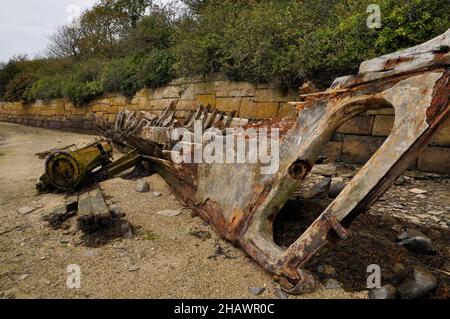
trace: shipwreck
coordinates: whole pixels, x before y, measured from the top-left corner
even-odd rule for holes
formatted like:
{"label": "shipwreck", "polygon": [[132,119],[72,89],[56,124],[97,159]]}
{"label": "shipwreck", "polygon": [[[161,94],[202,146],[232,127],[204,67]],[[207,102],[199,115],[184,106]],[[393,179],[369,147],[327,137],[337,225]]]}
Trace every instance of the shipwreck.
{"label": "shipwreck", "polygon": [[[165,179],[177,198],[212,225],[220,236],[240,247],[260,265],[275,276],[287,293],[298,294],[313,291],[317,285],[313,276],[301,267],[329,241],[347,239],[352,221],[364,212],[382,196],[429,142],[450,113],[449,97],[450,91],[450,30],[444,34],[418,46],[363,62],[357,75],[337,78],[327,91],[303,95],[299,102],[292,102],[298,111],[298,118],[271,119],[257,122],[236,118],[233,113],[220,112],[208,106],[200,106],[185,119],[177,118],[176,102],[171,104],[160,117],[143,111],[120,113],[113,128],[100,118],[96,119],[97,127],[112,145],[128,155],[115,163],[110,161],[111,148],[108,142],[93,144],[84,153],[86,157],[80,161],[95,162],[94,166],[78,168],[76,156],[66,150],[54,155],[47,161],[48,178],[55,187],[67,190],[82,184],[80,180],[51,177],[76,173],[82,177],[91,174],[98,180],[107,178],[142,161]],[[338,127],[351,118],[369,110],[379,109],[391,106],[396,111],[394,128],[386,141],[339,195],[289,248],[283,249],[273,242],[273,223],[278,213],[312,169],[327,142]],[[276,171],[266,174],[260,168],[265,165],[259,161],[244,161],[232,163],[217,163],[177,161],[176,158],[195,157],[194,151],[199,147],[205,147],[228,134],[239,136],[249,128],[257,133],[263,130],[269,131],[277,129],[277,147],[279,160]],[[211,132],[212,138],[198,140],[185,138],[195,133],[196,125]],[[240,144],[250,148],[254,140],[248,133]],[[274,135],[268,134],[268,145]],[[64,160],[54,168],[58,159]],[[101,167],[94,174],[95,165]],[[237,152],[238,143],[232,146]],[[180,134],[184,138],[180,145]]]}

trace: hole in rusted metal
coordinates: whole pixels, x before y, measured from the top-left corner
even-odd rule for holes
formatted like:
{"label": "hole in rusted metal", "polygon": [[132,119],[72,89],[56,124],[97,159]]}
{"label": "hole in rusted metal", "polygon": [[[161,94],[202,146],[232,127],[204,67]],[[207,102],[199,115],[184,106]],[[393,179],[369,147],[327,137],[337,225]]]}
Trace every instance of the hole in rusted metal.
{"label": "hole in rusted metal", "polygon": [[292,178],[300,180],[305,178],[309,172],[311,170],[312,166],[309,162],[304,160],[298,159],[291,166],[289,170],[289,173]]}

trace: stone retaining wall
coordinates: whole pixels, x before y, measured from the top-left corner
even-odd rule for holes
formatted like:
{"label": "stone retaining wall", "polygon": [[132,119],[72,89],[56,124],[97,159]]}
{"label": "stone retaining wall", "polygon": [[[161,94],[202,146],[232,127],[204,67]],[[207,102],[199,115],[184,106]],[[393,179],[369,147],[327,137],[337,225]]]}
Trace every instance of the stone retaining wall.
{"label": "stone retaining wall", "polygon": [[[118,95],[108,95],[81,107],[76,107],[71,103],[61,99],[56,99],[46,103],[41,101],[31,104],[0,102],[0,121],[10,122],[59,130],[92,131],[93,127],[90,117],[92,114],[105,116],[109,123],[114,123],[118,112],[126,109],[131,110],[144,110],[160,115],[165,108],[174,100],[178,100],[178,117],[184,117],[200,104],[215,106],[220,111],[236,111],[238,117],[253,119],[260,119],[276,117],[296,116],[295,108],[289,105],[288,101],[295,101],[299,99],[298,90],[292,89],[284,91],[273,88],[269,85],[255,85],[245,82],[232,82],[219,78],[213,79],[197,78],[174,80],[166,86],[155,89],[144,89],[131,99]],[[360,164],[365,163],[381,145],[389,134],[394,122],[394,112],[392,108],[375,111],[370,111],[363,115],[353,118],[338,129],[324,152],[331,160],[342,161],[349,163]],[[450,118],[441,130],[436,134],[430,146],[423,151],[411,168],[415,168],[425,171],[450,174]]]}

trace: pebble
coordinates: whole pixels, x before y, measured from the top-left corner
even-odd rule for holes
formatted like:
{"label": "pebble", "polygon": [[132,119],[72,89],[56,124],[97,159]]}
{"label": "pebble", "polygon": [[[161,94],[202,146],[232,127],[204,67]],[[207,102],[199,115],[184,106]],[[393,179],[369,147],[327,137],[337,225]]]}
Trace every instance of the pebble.
{"label": "pebble", "polygon": [[146,180],[142,179],[140,180],[138,180],[136,186],[136,191],[140,193],[145,193],[150,191],[150,186]]}
{"label": "pebble", "polygon": [[135,272],[139,270],[140,268],[140,267],[136,265],[133,265],[131,266],[127,269],[131,272]]}
{"label": "pebble", "polygon": [[330,177],[336,175],[337,171],[337,169],[335,165],[331,164],[317,164],[319,165],[314,165],[314,166],[311,172],[313,174],[317,174]]}
{"label": "pebble", "polygon": [[410,193],[417,194],[423,194],[428,193],[426,192],[428,191],[424,190],[418,188],[414,188],[408,191],[412,192]]}
{"label": "pebble", "polygon": [[267,288],[261,287],[250,287],[249,290],[253,295],[261,295],[266,289]]}
{"label": "pebble", "polygon": [[397,297],[397,290],[394,286],[390,285],[386,285],[382,287],[370,290],[368,295],[370,300],[371,299],[396,299]]}
{"label": "pebble", "polygon": [[275,297],[277,297],[279,299],[288,299],[289,297],[283,290],[279,288],[275,288],[274,293]]}
{"label": "pebble", "polygon": [[421,223],[420,219],[414,216],[402,215],[401,217],[408,220],[409,221],[416,224],[420,224]]}
{"label": "pebble", "polygon": [[399,186],[403,185],[406,181],[405,177],[404,176],[400,176],[394,183],[395,185]]}
{"label": "pebble", "polygon": [[164,210],[156,213],[158,215],[168,217],[173,217],[177,216],[181,214],[181,210]]}
{"label": "pebble", "polygon": [[341,285],[337,280],[333,279],[327,279],[324,284],[325,288],[328,289],[338,289],[342,286]]}
{"label": "pebble", "polygon": [[155,197],[159,197],[163,195],[159,192],[153,192],[153,196]]}
{"label": "pebble", "polygon": [[87,258],[94,257],[95,257],[99,255],[97,251],[93,250],[86,250],[83,255],[85,256],[83,257],[89,257]]}
{"label": "pebble", "polygon": [[116,205],[112,205],[109,209],[110,213],[113,218],[123,218],[127,215],[121,210],[121,208]]}
{"label": "pebble", "polygon": [[436,277],[432,273],[425,269],[421,267],[414,267],[410,272],[405,280],[398,288],[398,292],[399,296],[403,299],[418,299],[426,297],[430,293],[437,288],[438,283]]}
{"label": "pebble", "polygon": [[432,210],[434,211],[429,211],[425,213],[428,215],[442,215],[445,213],[442,211],[438,211]]}
{"label": "pebble", "polygon": [[19,279],[21,281],[26,279],[30,276],[28,274],[24,274],[20,276]]}

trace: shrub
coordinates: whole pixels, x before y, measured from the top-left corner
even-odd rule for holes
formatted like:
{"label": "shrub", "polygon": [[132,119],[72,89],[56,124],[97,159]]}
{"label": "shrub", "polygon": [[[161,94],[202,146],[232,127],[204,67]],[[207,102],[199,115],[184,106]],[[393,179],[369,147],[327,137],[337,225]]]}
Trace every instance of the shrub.
{"label": "shrub", "polygon": [[29,89],[26,93],[26,100],[31,101],[41,100],[48,101],[55,98],[60,98],[62,95],[63,85],[63,81],[64,81],[62,77],[52,76],[44,76],[33,83]]}
{"label": "shrub", "polygon": [[327,87],[336,76],[357,72],[359,65],[363,60],[422,43],[446,31],[449,25],[448,13],[450,4],[447,0],[380,0],[376,2],[381,6],[382,22],[382,29],[369,29],[366,24],[368,15],[366,11],[367,7],[373,0],[331,0],[324,1],[310,0],[298,1],[294,0],[276,1],[190,1],[184,1],[192,6],[193,15],[178,24],[179,30],[175,48],[177,72],[184,75],[203,74],[221,72],[231,79],[264,82],[270,81],[283,86],[295,86],[307,78],[320,83],[322,87]]}
{"label": "shrub", "polygon": [[99,96],[104,93],[101,81],[99,79],[104,64],[101,60],[97,60],[89,60],[76,65],[71,71],[71,75],[64,84],[62,90],[62,95],[73,103],[78,106],[82,105]]}
{"label": "shrub", "polygon": [[126,58],[113,60],[106,65],[102,73],[101,79],[103,90],[106,92],[117,92],[131,98],[135,93],[143,87],[142,83],[138,80],[138,74],[142,64],[142,58],[136,57],[130,57]]}
{"label": "shrub", "polygon": [[138,72],[139,82],[143,88],[145,86],[150,87],[157,87],[165,84],[175,78],[174,66],[174,57],[170,50],[155,50],[147,56]]}
{"label": "shrub", "polygon": [[29,88],[32,84],[33,80],[28,76],[23,74],[19,74],[12,80],[8,84],[5,90],[4,97],[5,101],[27,101],[26,93]]}
{"label": "shrub", "polygon": [[20,68],[20,63],[26,61],[26,59],[28,58],[19,56],[11,59],[6,63],[1,63],[0,66],[0,99],[5,99],[5,94],[8,84],[17,76],[18,76],[21,71]]}
{"label": "shrub", "polygon": [[75,78],[67,82],[63,89],[63,93],[64,97],[68,98],[75,106],[80,106],[87,103],[91,100],[99,96],[103,93],[101,82],[97,81],[83,82],[78,82]]}

